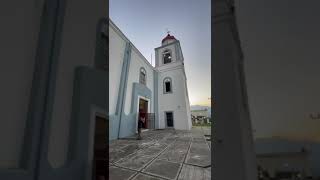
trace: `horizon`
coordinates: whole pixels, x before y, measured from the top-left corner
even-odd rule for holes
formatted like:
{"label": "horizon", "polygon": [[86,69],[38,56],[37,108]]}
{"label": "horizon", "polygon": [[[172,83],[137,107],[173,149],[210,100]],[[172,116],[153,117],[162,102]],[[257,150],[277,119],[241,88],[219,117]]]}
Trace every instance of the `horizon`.
{"label": "horizon", "polygon": [[190,106],[204,106],[211,107],[211,104],[190,104]]}

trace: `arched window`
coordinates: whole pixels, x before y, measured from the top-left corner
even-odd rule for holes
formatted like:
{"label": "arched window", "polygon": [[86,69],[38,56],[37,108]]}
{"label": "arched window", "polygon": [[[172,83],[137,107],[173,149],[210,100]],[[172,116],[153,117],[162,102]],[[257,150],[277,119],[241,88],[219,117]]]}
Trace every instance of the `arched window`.
{"label": "arched window", "polygon": [[139,83],[146,85],[146,71],[142,66],[140,69]]}
{"label": "arched window", "polygon": [[172,81],[170,77],[166,77],[163,81],[164,90],[164,94],[171,93],[172,93]]}
{"label": "arched window", "polygon": [[163,53],[163,64],[171,63],[172,60],[171,51],[167,49],[167,51],[166,49]]}

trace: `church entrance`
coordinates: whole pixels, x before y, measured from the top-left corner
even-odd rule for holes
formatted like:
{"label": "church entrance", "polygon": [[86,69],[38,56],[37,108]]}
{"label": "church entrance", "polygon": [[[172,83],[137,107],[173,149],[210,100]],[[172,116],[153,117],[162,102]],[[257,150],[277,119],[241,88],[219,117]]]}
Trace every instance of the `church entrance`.
{"label": "church entrance", "polygon": [[107,126],[107,120],[105,117],[97,116],[95,118],[95,123],[94,142],[94,158],[93,156],[94,161],[93,172],[92,176],[93,175],[92,179],[95,180],[106,180],[107,178],[106,172],[106,168],[108,168],[107,161],[108,161],[107,154],[107,135],[108,137],[107,131],[108,127]]}
{"label": "church entrance", "polygon": [[144,118],[145,120],[144,124],[143,122],[143,127],[145,130],[148,126],[148,101],[141,98],[139,100],[139,114],[138,118],[141,119],[139,118]]}

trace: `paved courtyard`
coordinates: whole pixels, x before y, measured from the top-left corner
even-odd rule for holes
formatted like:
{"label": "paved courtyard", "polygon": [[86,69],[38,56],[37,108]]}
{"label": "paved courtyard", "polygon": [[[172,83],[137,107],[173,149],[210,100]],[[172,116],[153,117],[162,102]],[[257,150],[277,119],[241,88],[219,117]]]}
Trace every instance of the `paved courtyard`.
{"label": "paved courtyard", "polygon": [[109,179],[114,180],[162,180],[166,179],[173,180],[207,180],[211,179],[211,155],[210,148],[211,144],[210,137],[211,132],[209,128],[195,127],[190,131],[185,131],[169,129],[163,130],[157,130],[147,131],[142,133],[143,140],[135,140],[135,137],[131,137],[124,139],[111,141],[109,144]]}

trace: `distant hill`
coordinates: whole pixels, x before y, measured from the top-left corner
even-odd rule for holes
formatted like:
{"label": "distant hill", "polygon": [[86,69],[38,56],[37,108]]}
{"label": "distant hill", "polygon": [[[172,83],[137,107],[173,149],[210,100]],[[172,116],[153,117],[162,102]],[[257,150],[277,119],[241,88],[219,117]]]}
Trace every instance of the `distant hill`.
{"label": "distant hill", "polygon": [[207,109],[211,109],[211,107],[207,106],[195,105],[191,105],[190,108],[192,110],[200,110]]}
{"label": "distant hill", "polygon": [[209,106],[195,105],[191,105],[190,108],[190,110],[201,110],[208,109],[208,113],[210,117],[211,115],[211,107]]}

